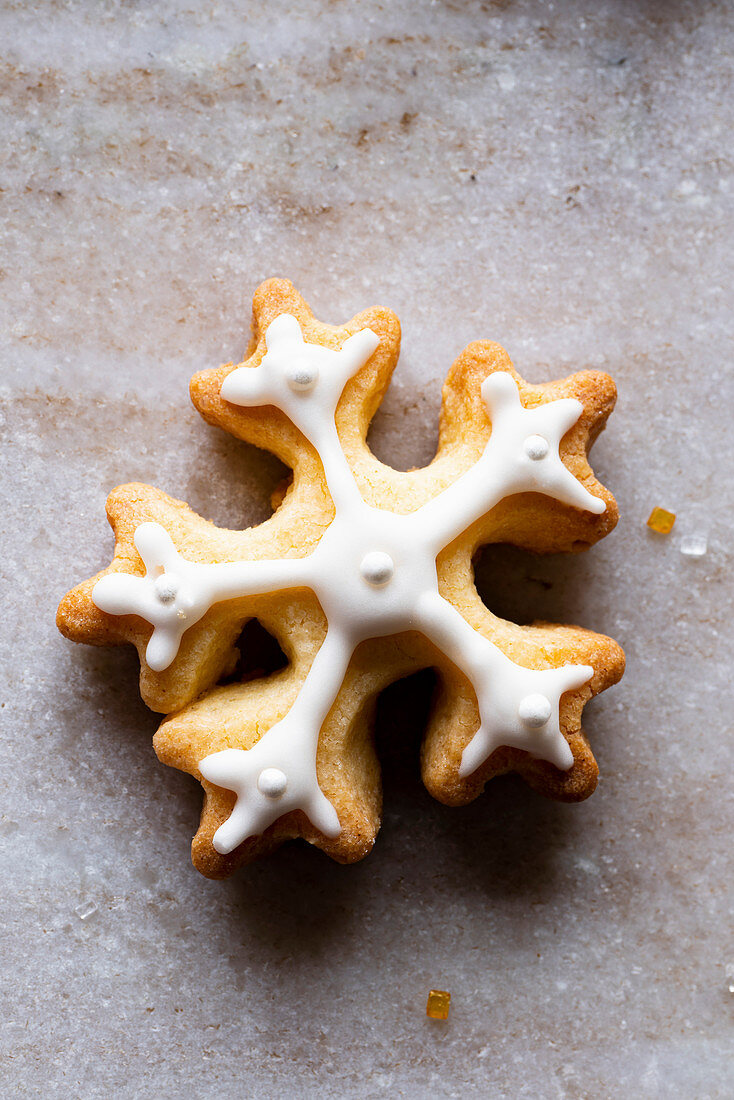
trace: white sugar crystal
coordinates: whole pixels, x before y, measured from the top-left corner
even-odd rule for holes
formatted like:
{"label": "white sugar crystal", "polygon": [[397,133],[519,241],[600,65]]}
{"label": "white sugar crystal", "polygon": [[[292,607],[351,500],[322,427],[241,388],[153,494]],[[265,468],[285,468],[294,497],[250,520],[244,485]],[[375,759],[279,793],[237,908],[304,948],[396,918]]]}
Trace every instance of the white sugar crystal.
{"label": "white sugar crystal", "polygon": [[81,904],[75,908],[75,912],[80,920],[84,921],[94,915],[98,910],[97,906],[94,902],[88,901]]}
{"label": "white sugar crystal", "polygon": [[707,537],[701,534],[685,535],[680,542],[680,552],[685,556],[695,558],[703,557],[707,552]]}

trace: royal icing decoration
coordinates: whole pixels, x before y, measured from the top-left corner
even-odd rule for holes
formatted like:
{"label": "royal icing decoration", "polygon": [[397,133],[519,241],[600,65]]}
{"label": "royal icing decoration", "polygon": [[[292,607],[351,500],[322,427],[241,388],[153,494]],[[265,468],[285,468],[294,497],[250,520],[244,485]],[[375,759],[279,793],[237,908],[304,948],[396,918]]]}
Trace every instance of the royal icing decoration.
{"label": "royal icing decoration", "polygon": [[298,320],[285,312],[270,323],[266,333],[266,353],[257,367],[237,367],[223,380],[221,396],[239,406],[277,405],[317,449],[334,507],[334,518],[308,557],[202,564],[185,560],[160,524],[145,522],[135,530],[135,543],[146,570],[144,577],[112,572],[96,582],[92,599],[99,609],[114,615],[137,614],[154,626],[145,657],[154,672],[167,668],[176,656],[183,633],[219,601],[304,587],[314,591],[328,622],[326,637],[290,711],[248,750],[230,748],[203,758],[198,765],[204,779],[236,793],[235,809],[213,837],[215,850],[224,855],[286,813],[299,808],[326,837],[337,837],[341,830],[336,810],[318,786],[316,756],[320,729],[338,694],[355,647],[362,641],[410,630],[421,632],[467,676],[477,696],[481,725],[463,751],[459,775],[467,778],[500,746],[516,746],[567,771],[574,758],[559,725],[560,696],[589,682],[594,668],[584,664],[537,670],[518,665],[476,631],[438,591],[436,557],[442,550],[507,495],[534,491],[596,514],[605,512],[606,502],[590,494],[561,462],[559,443],[582,413],[582,403],[569,397],[524,409],[514,377],[501,371],[490,374],[480,390],[491,419],[491,435],[478,461],[438,495],[411,514],[397,514],[365,503],[336,433],[335,412],[346,382],[367,363],[380,340],[369,328],[350,336],[338,351],[305,342]]}

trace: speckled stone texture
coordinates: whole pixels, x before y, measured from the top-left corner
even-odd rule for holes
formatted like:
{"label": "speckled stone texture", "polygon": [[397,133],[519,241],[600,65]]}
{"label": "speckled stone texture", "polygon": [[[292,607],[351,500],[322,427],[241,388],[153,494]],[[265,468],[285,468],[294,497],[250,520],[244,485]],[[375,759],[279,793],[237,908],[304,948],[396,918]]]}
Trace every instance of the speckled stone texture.
{"label": "speckled stone texture", "polygon": [[[732,6],[722,2],[436,2],[108,3],[5,0],[0,9],[0,245],[4,430],[2,784],[2,1095],[66,1099],[295,1097],[730,1098],[733,1048],[731,598],[732,434]],[[590,365],[610,370],[620,385],[619,405],[593,459],[624,511],[618,531],[586,556],[554,560],[496,548],[477,565],[482,592],[501,615],[574,621],[620,638],[630,658],[625,681],[587,709],[587,726],[603,775],[595,796],[579,807],[547,803],[507,778],[462,811],[436,805],[419,785],[418,752],[429,681],[392,689],[381,703],[377,736],[385,772],[385,825],[370,858],[344,869],[304,846],[293,846],[226,883],[205,882],[188,863],[201,795],[193,780],[159,765],[149,744],[158,720],[138,702],[133,654],[73,647],[54,632],[54,607],[65,589],[107,563],[113,546],[103,513],[106,491],[123,480],[149,480],[222,524],[261,520],[279,464],[206,427],[187,402],[189,374],[243,353],[254,286],[270,273],[290,275],[323,318],[338,321],[376,300],[395,308],[404,324],[404,357],[371,436],[379,456],[404,468],[431,458],[441,381],[452,359],[471,338],[497,338],[529,380],[547,380]],[[657,503],[679,514],[669,538],[647,531],[644,520]],[[452,992],[448,1023],[425,1019],[429,988]],[[706,557],[682,556],[681,537],[706,534]]]}

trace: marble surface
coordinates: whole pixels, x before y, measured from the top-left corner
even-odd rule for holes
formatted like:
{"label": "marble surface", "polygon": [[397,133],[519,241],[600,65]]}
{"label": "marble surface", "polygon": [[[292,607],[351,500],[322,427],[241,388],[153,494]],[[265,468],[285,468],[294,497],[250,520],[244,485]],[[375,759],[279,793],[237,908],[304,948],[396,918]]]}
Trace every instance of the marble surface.
{"label": "marble surface", "polygon": [[[2,724],[0,1092],[11,1097],[296,1097],[719,1098],[733,1095],[731,592],[732,226],[732,6],[722,2],[475,0],[149,3],[5,1],[0,8],[0,237],[4,640]],[[379,456],[403,467],[429,460],[435,443],[440,382],[455,354],[473,337],[498,338],[532,381],[594,365],[611,371],[621,387],[618,409],[593,454],[596,469],[618,496],[624,517],[611,537],[582,558],[540,559],[506,548],[484,555],[478,571],[487,602],[507,617],[573,620],[620,638],[630,659],[624,683],[588,707],[586,723],[603,775],[595,796],[579,807],[546,803],[509,777],[462,811],[435,805],[420,785],[417,762],[427,682],[391,690],[381,704],[377,735],[385,774],[385,823],[372,856],[348,869],[296,844],[224,884],[205,881],[189,865],[188,846],[198,818],[199,786],[157,762],[149,743],[158,720],[138,701],[132,653],[72,646],[54,632],[54,606],[67,587],[102,567],[112,552],[103,499],[116,483],[146,479],[223,524],[262,519],[279,464],[206,427],[187,402],[188,375],[242,354],[254,286],[269,274],[289,274],[324,318],[339,321],[378,299],[395,308],[404,323],[404,358],[371,435]],[[657,503],[679,514],[668,539],[650,534],[644,520]],[[452,991],[448,1024],[425,1019],[428,988]],[[705,558],[681,555],[682,536],[707,535]]]}

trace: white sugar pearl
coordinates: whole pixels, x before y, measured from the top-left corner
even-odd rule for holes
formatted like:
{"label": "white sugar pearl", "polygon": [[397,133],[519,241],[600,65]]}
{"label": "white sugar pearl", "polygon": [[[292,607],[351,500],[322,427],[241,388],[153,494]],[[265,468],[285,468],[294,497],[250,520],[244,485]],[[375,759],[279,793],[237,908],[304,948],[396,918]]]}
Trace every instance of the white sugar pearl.
{"label": "white sugar pearl", "polygon": [[312,389],[318,379],[318,367],[309,363],[304,359],[291,365],[286,372],[286,379],[291,390],[303,392]]}
{"label": "white sugar pearl", "polygon": [[524,697],[521,701],[518,708],[518,716],[524,725],[534,728],[538,728],[546,724],[552,713],[551,703],[543,694],[535,693]]}
{"label": "white sugar pearl", "polygon": [[524,445],[524,449],[527,456],[536,461],[545,458],[549,451],[549,445],[547,440],[539,435],[532,435],[526,438]]}
{"label": "white sugar pearl", "polygon": [[394,572],[394,563],[392,559],[387,553],[380,551],[372,551],[365,555],[360,565],[360,573],[364,580],[374,587],[381,587],[385,585],[392,579]]}
{"label": "white sugar pearl", "polygon": [[271,799],[279,799],[285,792],[287,784],[287,777],[280,769],[271,767],[263,770],[258,777],[257,784],[258,789],[262,794]]}
{"label": "white sugar pearl", "polygon": [[179,586],[179,579],[174,575],[165,573],[156,579],[154,586],[155,595],[161,603],[168,604],[174,601],[178,592]]}

